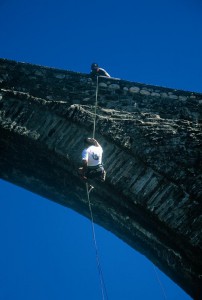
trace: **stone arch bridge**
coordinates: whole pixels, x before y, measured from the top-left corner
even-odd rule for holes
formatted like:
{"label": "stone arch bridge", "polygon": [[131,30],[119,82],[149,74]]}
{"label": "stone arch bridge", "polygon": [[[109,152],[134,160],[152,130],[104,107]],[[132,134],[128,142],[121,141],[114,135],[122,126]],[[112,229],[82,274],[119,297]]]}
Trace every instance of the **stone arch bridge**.
{"label": "stone arch bridge", "polygon": [[[100,77],[96,126],[96,137],[104,148],[104,162],[107,173],[106,183],[95,183],[95,189],[91,195],[92,206],[95,222],[112,232],[129,245],[143,254],[180,286],[194,299],[202,299],[202,251],[201,237],[202,219],[201,215],[202,209],[201,202],[202,198],[201,147],[202,94],[126,81],[118,79]],[[0,59],[0,178],[6,180],[68,207],[87,217],[89,213],[85,185],[78,178],[76,171],[80,163],[80,156],[83,146],[83,136],[92,136],[96,85],[96,80],[85,74]]]}

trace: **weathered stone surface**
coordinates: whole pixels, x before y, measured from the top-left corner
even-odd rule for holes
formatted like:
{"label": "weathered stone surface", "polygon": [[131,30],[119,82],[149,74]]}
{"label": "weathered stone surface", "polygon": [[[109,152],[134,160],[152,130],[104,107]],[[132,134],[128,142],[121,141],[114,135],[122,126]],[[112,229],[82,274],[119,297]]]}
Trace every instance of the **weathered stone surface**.
{"label": "weathered stone surface", "polygon": [[[131,246],[145,255],[195,299],[200,299],[202,276],[201,247],[201,230],[202,220],[201,213],[202,185],[201,162],[201,94],[145,85],[111,78],[100,78],[96,124],[96,137],[101,143],[104,149],[104,160],[107,173],[106,183],[94,183],[96,187],[91,196],[94,218],[95,222],[112,232]],[[77,177],[76,169],[79,165],[84,135],[92,135],[94,111],[96,82],[90,78],[88,74],[83,74],[10,61],[1,59],[0,67],[0,177],[71,208],[88,217],[89,215],[85,186]]]}

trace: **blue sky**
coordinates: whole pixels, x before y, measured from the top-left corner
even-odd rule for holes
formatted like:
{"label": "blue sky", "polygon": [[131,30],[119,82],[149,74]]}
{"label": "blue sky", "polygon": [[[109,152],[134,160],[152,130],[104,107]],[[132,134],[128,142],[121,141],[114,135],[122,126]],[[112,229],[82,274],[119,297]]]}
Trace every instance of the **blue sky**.
{"label": "blue sky", "polygon": [[[111,76],[142,83],[198,92],[202,92],[202,4],[200,0],[150,0],[137,1],[133,0],[118,1],[78,0],[71,1],[65,0],[37,0],[33,1],[21,0],[0,0],[0,18],[1,38],[0,57],[25,62],[80,72],[89,73],[91,62],[96,62],[107,70]],[[0,185],[0,233],[1,237],[0,258],[0,300],[46,300],[67,299],[75,300],[86,299],[90,300],[102,299],[94,251],[90,221],[71,210],[1,180]],[[96,236],[109,300],[164,299],[161,288],[157,279],[152,263],[111,234],[98,226],[95,226]],[[156,271],[164,287],[167,300],[187,300],[191,299],[174,283],[157,269]]]}

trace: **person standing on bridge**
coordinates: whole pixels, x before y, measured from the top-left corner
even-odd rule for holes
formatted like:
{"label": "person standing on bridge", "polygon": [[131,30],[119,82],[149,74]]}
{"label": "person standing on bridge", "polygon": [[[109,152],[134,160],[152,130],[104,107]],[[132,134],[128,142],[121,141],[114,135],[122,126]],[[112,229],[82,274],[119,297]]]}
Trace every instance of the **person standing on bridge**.
{"label": "person standing on bridge", "polygon": [[103,76],[110,77],[110,76],[107,72],[107,71],[102,68],[99,67],[97,63],[92,63],[91,67],[91,71],[90,75],[93,76]]}
{"label": "person standing on bridge", "polygon": [[83,180],[92,179],[97,179],[103,182],[105,181],[106,173],[103,166],[102,162],[102,158],[103,150],[101,146],[97,141],[96,139],[92,138],[85,138],[84,141],[84,149],[82,152],[82,167],[79,168],[79,174]]}

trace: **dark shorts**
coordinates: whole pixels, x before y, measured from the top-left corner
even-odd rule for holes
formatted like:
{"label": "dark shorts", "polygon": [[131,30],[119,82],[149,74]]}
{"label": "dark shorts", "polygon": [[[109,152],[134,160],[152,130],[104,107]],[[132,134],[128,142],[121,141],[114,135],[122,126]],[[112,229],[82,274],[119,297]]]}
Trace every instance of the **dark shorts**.
{"label": "dark shorts", "polygon": [[104,172],[105,174],[104,167],[101,165],[99,165],[95,167],[88,167],[85,176],[90,179],[96,178],[101,179],[104,177]]}

